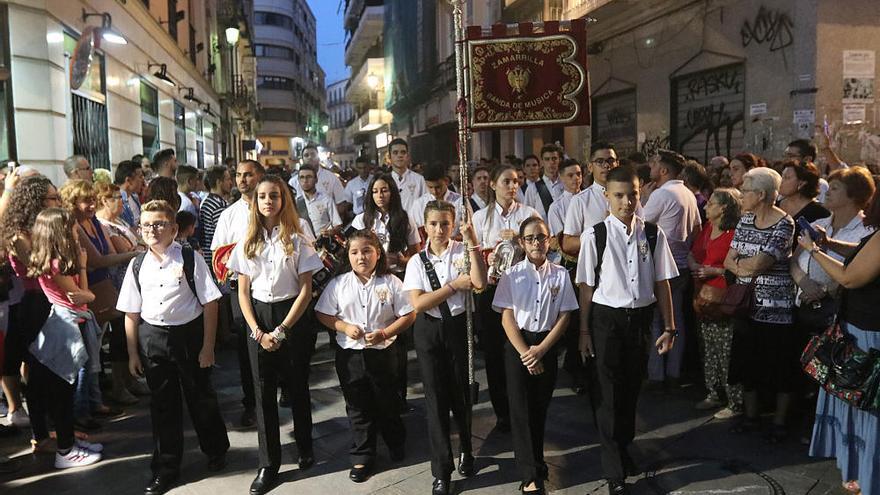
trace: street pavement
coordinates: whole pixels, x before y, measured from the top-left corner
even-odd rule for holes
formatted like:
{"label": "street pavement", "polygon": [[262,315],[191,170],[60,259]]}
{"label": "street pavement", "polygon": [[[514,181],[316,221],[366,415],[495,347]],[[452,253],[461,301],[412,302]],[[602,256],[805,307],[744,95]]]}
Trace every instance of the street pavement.
{"label": "street pavement", "polygon": [[[712,419],[711,412],[695,411],[694,404],[702,398],[702,387],[691,385],[673,393],[643,392],[640,400],[635,447],[636,460],[646,473],[628,479],[632,494],[844,494],[834,461],[808,458],[805,447],[793,439],[778,445],[766,444],[758,434],[741,436],[728,433],[729,422]],[[405,416],[407,443],[405,461],[393,464],[381,440],[375,473],[366,483],[356,484],[347,479],[350,466],[347,453],[350,440],[348,424],[327,335],[322,332],[313,362],[311,382],[316,465],[305,472],[297,468],[290,410],[282,411],[283,464],[280,476],[282,483],[270,493],[321,495],[364,494],[400,495],[430,493],[431,481],[423,395],[414,350],[409,353],[409,401],[414,410]],[[106,424],[93,440],[105,443],[105,460],[85,468],[61,471],[52,468],[53,456],[33,457],[28,450],[26,433],[0,441],[0,454],[14,458],[21,468],[14,474],[0,475],[0,493],[8,495],[62,495],[66,494],[113,495],[141,494],[149,480],[152,445],[148,398],[142,398],[140,404],[127,410],[129,414]],[[548,491],[555,494],[607,494],[601,472],[598,439],[587,396],[574,394],[568,375],[562,370],[548,415],[545,454],[550,471]],[[180,485],[169,493],[196,495],[246,494],[257,469],[257,436],[254,429],[242,430],[237,425],[241,411],[237,364],[234,351],[219,351],[214,381],[228,428],[231,446],[225,471],[211,475],[192,429],[187,425],[185,453]],[[496,432],[481,361],[477,379],[481,383],[480,402],[474,407],[473,428],[477,473],[467,480],[453,473],[452,493],[483,494],[511,494],[520,492],[509,434]]]}

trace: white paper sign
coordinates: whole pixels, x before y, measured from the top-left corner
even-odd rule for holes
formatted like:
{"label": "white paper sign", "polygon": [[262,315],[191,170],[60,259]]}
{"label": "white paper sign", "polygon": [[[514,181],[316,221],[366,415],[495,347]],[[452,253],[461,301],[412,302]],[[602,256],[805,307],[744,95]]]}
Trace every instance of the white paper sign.
{"label": "white paper sign", "polygon": [[862,104],[847,104],[843,106],[843,120],[845,124],[860,124],[865,122],[866,118],[866,107]]}
{"label": "white paper sign", "polygon": [[815,110],[795,110],[793,114],[793,124],[811,124],[815,123]]}
{"label": "white paper sign", "polygon": [[750,116],[754,116],[763,115],[768,113],[767,103],[759,103],[755,104],[750,104]]}
{"label": "white paper sign", "polygon": [[875,78],[875,52],[872,50],[845,50],[843,53],[843,78]]}

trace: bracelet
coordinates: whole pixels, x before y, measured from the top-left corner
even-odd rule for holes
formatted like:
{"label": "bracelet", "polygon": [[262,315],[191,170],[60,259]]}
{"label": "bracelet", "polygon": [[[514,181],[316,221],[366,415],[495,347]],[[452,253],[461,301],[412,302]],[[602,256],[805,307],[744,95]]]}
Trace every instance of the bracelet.
{"label": "bracelet", "polygon": [[291,329],[282,322],[278,324],[277,327],[282,329],[285,332]]}
{"label": "bracelet", "polygon": [[668,333],[672,334],[672,337],[678,337],[678,331],[674,328],[666,328],[665,330],[664,328],[664,333]]}
{"label": "bracelet", "polygon": [[387,341],[389,337],[388,336],[385,331],[385,329],[380,329],[379,331],[383,338],[383,341]]}
{"label": "bracelet", "polygon": [[450,295],[454,295],[456,293],[456,289],[453,287],[452,287],[451,283],[448,283],[444,286],[447,287],[452,291]]}
{"label": "bracelet", "polygon": [[482,247],[480,244],[476,244],[476,245],[469,247],[468,246],[468,251],[471,252],[478,251],[482,249]]}
{"label": "bracelet", "polygon": [[265,332],[264,332],[258,328],[254,328],[251,333],[251,337],[256,341],[259,343],[261,342],[262,338],[265,334]]}

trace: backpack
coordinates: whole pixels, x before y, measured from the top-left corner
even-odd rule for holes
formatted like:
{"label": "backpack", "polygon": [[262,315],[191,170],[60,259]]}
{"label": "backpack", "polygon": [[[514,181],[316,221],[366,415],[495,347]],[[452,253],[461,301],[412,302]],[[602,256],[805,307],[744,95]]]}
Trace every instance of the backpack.
{"label": "backpack", "polygon": [[[193,294],[198,298],[194,276],[195,254],[194,249],[188,246],[182,246],[183,270],[187,283]],[[146,251],[137,255],[134,259],[132,265],[132,271],[137,289],[140,294],[141,288],[139,278],[139,273],[147,252]]]}
{"label": "backpack", "polygon": [[[604,221],[593,226],[596,237],[597,263],[595,267],[595,287],[597,288],[599,285],[602,261],[607,242],[607,227]],[[648,242],[652,259],[654,254],[657,242],[658,232],[658,228],[656,224],[645,222],[644,225],[646,237]]]}

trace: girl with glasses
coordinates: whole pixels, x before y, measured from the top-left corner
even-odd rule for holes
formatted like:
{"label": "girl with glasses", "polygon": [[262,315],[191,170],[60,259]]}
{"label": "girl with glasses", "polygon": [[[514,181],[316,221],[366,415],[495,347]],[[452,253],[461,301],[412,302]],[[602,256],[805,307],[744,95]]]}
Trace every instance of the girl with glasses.
{"label": "girl with glasses", "polygon": [[526,259],[513,266],[500,280],[493,300],[493,309],[502,314],[502,324],[507,338],[504,357],[515,458],[523,493],[543,494],[548,471],[543,454],[544,433],[547,411],[553,392],[557,375],[557,344],[562,338],[569,324],[570,312],[579,307],[568,272],[562,267],[547,260],[550,236],[548,227],[542,219],[531,217],[521,223],[519,241],[526,254]]}

